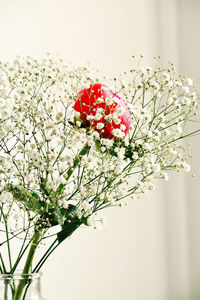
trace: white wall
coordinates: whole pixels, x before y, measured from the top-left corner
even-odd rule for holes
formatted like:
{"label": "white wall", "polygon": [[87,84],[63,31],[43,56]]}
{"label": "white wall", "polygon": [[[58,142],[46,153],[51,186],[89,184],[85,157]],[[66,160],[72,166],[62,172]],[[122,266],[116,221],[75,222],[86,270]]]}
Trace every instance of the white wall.
{"label": "white wall", "polygon": [[[167,262],[168,298],[170,300],[178,300],[176,299],[186,300],[190,300],[190,281],[189,268],[188,233],[187,201],[186,196],[187,188],[185,184],[186,178],[186,174],[171,174],[169,183],[164,186],[164,192],[163,196],[165,199],[165,224],[166,248],[165,250]],[[167,62],[170,60],[174,62],[177,72],[181,72],[180,67],[182,61],[180,57],[180,33],[179,29],[180,25],[180,18],[181,12],[179,8],[179,1],[175,0],[159,0],[159,14],[160,24],[159,31],[160,35],[159,39],[160,43],[160,52],[164,61]],[[191,70],[188,70],[189,75]]]}
{"label": "white wall", "polygon": [[[104,232],[99,232],[88,229],[80,229],[54,253],[44,268],[43,293],[47,300],[61,299],[80,300],[119,300],[123,299],[130,300],[187,300],[189,291],[187,239],[186,231],[187,221],[185,210],[185,194],[183,188],[183,178],[174,177],[165,187],[161,182],[157,182],[157,189],[153,192],[139,201],[129,202],[128,207],[121,209],[117,208],[105,211],[108,221]],[[177,1],[150,0],[16,0],[0,0],[0,60],[11,59],[17,54],[28,54],[38,57],[42,56],[48,51],[53,54],[57,53],[66,60],[78,65],[89,61],[107,75],[114,75],[125,70],[130,67],[132,55],[143,54],[145,63],[149,65],[155,55],[163,54],[165,61],[168,56],[178,64],[179,60],[177,40]],[[182,192],[176,195],[177,185]]]}
{"label": "white wall", "polygon": [[[193,171],[196,175],[195,179],[190,177],[188,177],[185,183],[186,187],[187,210],[188,230],[189,275],[190,281],[190,300],[200,300],[200,196],[199,198],[200,190],[199,180],[200,178],[200,157],[199,153],[200,149],[200,139],[199,137],[191,139],[193,159],[191,163]],[[178,0],[179,18],[179,35],[180,69],[182,73],[187,74],[194,78],[196,83],[200,86],[200,37],[199,33],[200,23],[200,1],[196,0],[192,0],[188,1],[184,0]]]}

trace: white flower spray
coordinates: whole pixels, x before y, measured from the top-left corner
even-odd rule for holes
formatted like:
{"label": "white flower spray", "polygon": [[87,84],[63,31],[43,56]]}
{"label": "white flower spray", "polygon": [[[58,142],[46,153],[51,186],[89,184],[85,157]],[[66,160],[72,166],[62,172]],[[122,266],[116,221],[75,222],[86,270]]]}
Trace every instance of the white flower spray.
{"label": "white flower spray", "polygon": [[[61,60],[48,57],[40,61],[29,57],[16,59],[13,63],[0,63],[0,186],[1,234],[5,239],[1,238],[1,245],[8,247],[9,266],[6,266],[0,253],[0,273],[14,273],[18,267],[23,254],[29,249],[26,263],[23,272],[38,271],[55,248],[81,225],[97,227],[99,223],[104,223],[98,216],[98,211],[108,207],[121,205],[120,201],[129,196],[133,198],[154,189],[154,178],[160,178],[167,181],[171,170],[191,170],[188,161],[190,155],[181,142],[184,138],[199,133],[200,129],[190,132],[190,121],[199,125],[199,92],[191,78],[177,75],[172,64],[162,70],[156,63],[154,68],[150,67],[135,69],[108,82],[115,94],[124,99],[130,113],[131,127],[127,134],[125,124],[119,125],[126,109],[120,107],[106,116],[103,108],[98,108],[95,114],[90,112],[86,119],[89,125],[96,121],[96,127],[85,125],[81,119],[81,112],[74,111],[74,105],[79,91],[88,88],[101,80],[90,73],[89,67],[75,68],[65,65]],[[43,256],[33,267],[32,260],[37,246],[47,237],[55,239]],[[10,243],[13,238],[22,238],[22,246],[15,263],[11,257]],[[105,127],[109,124],[115,124],[111,132],[113,138],[103,138]],[[117,104],[118,98],[105,98],[106,106]],[[17,287],[15,300],[18,300],[24,287],[22,285]],[[50,229],[56,225],[58,229],[56,234],[52,235]],[[105,101],[101,97],[96,100],[99,105]]]}

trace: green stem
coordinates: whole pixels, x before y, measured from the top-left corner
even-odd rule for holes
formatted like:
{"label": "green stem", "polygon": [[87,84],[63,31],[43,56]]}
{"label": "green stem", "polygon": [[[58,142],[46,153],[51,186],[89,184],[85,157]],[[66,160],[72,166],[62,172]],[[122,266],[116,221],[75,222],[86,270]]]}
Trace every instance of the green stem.
{"label": "green stem", "polygon": [[6,269],[3,258],[1,252],[0,253],[0,259],[2,266],[3,273],[7,273]]}
{"label": "green stem", "polygon": [[[33,259],[35,252],[40,240],[42,232],[41,230],[35,230],[35,232],[32,241],[25,264],[22,274],[22,278],[23,278],[23,275],[28,274],[29,274],[32,264]],[[21,279],[17,287],[14,295],[14,299],[12,300],[21,300],[23,290],[26,284],[26,280],[24,279]]]}
{"label": "green stem", "polygon": [[53,243],[52,243],[48,249],[42,257],[38,263],[35,267],[33,271],[33,273],[38,272],[46,260],[49,256],[59,244],[59,242],[55,247],[56,242],[58,241],[57,238],[56,238]]}
{"label": "green stem", "polygon": [[[88,154],[90,150],[90,146],[86,143],[86,144],[75,158],[73,162],[73,166],[68,169],[66,176],[66,182],[68,181],[76,168],[80,162],[82,157],[83,156]],[[61,195],[66,185],[61,183],[58,187],[55,193],[55,197],[57,195]]]}
{"label": "green stem", "polygon": [[8,254],[9,260],[10,270],[12,270],[12,266],[11,253],[10,244],[9,239],[8,228],[7,224],[7,220],[5,218],[4,222],[5,221],[6,234],[7,244]]}
{"label": "green stem", "polygon": [[22,257],[24,252],[25,252],[28,247],[32,241],[31,239],[26,246],[25,248],[25,246],[29,231],[30,227],[30,220],[27,229],[26,227],[26,232],[21,248],[15,263],[11,271],[9,272],[14,273],[16,268],[17,268],[18,264]]}
{"label": "green stem", "polygon": [[4,294],[4,300],[8,300],[8,284],[6,281],[5,285]]}
{"label": "green stem", "polygon": [[10,273],[13,274],[15,271],[21,259],[29,246],[31,242],[30,240],[29,242],[23,250],[18,256],[16,261]]}

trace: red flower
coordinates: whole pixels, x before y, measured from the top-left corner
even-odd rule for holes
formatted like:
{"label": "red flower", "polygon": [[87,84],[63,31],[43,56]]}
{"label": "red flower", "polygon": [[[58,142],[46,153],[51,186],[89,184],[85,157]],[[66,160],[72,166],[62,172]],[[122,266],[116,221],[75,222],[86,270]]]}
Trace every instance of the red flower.
{"label": "red flower", "polygon": [[130,118],[130,114],[124,100],[117,95],[111,92],[107,86],[103,84],[96,83],[91,85],[88,89],[84,89],[79,92],[74,107],[75,110],[80,113],[80,119],[85,127],[89,127],[91,126],[104,138],[112,139],[113,138],[121,138],[125,136],[128,132],[130,128],[131,119]]}

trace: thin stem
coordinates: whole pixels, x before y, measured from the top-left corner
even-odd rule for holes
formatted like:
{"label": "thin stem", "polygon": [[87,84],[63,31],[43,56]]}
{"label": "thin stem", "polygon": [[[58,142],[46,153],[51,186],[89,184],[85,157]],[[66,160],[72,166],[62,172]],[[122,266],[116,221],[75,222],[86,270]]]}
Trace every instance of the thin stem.
{"label": "thin stem", "polygon": [[58,247],[60,243],[58,243],[58,244],[54,246],[51,250],[46,256],[40,264],[36,272],[38,272],[41,268],[45,262],[54,250]]}
{"label": "thin stem", "polygon": [[7,273],[6,269],[3,258],[1,252],[0,254],[0,260],[2,265],[3,273]]}
{"label": "thin stem", "polygon": [[16,269],[21,259],[29,246],[31,244],[32,240],[30,240],[26,246],[20,254],[21,255],[18,255],[17,259],[11,271],[11,274],[14,273],[14,272]]}
{"label": "thin stem", "polygon": [[[25,264],[22,274],[22,275],[27,274],[29,273],[31,268],[34,255],[37,247],[40,241],[42,233],[42,230],[35,229],[35,231],[29,251]],[[16,291],[14,295],[14,299],[12,300],[19,300],[21,299],[23,290],[26,284],[26,281],[22,279],[19,283],[16,289]]]}
{"label": "thin stem", "polygon": [[[25,231],[23,230],[25,229],[21,230],[17,233],[15,235],[14,232],[10,232],[10,234],[13,234],[11,235],[13,236],[9,237],[9,241],[18,236]],[[6,243],[7,243],[7,240],[6,240],[4,241],[0,244],[0,246],[1,246]],[[0,232],[4,232],[5,234],[5,231],[4,230],[0,230]],[[30,228],[33,226],[28,227]]]}
{"label": "thin stem", "polygon": [[42,257],[33,270],[33,273],[38,272],[38,271],[44,263],[46,260],[47,259],[46,256],[48,257],[48,254],[51,250],[57,241],[57,237],[52,244],[50,246]]}
{"label": "thin stem", "polygon": [[3,273],[3,270],[0,264],[0,273]]}
{"label": "thin stem", "polygon": [[[17,259],[20,258],[21,254],[22,253],[26,242],[30,227],[30,220],[27,229],[26,227],[26,232],[22,245],[20,250],[16,261],[17,262],[21,261],[19,260],[21,259]],[[17,266],[15,262],[15,264],[17,267],[18,263],[17,264]]]}
{"label": "thin stem", "polygon": [[11,252],[9,239],[8,228],[7,224],[7,220],[5,220],[6,235],[7,242],[7,246],[9,259],[10,270],[12,270],[12,265]]}
{"label": "thin stem", "polygon": [[3,208],[1,206],[1,211],[4,221],[6,235],[6,239],[7,243],[6,241],[8,254],[9,260],[10,270],[12,269],[12,265],[11,252],[9,238],[8,227],[7,222],[7,218],[3,212]]}

